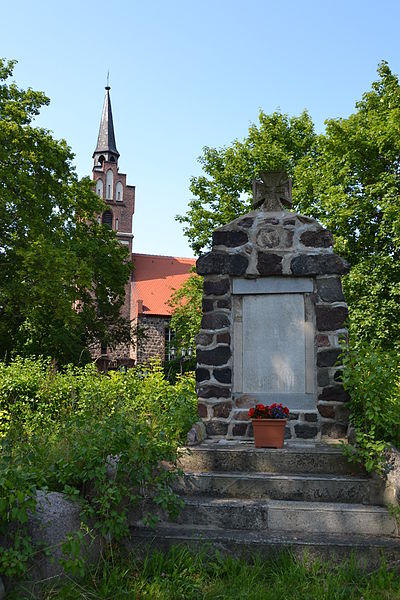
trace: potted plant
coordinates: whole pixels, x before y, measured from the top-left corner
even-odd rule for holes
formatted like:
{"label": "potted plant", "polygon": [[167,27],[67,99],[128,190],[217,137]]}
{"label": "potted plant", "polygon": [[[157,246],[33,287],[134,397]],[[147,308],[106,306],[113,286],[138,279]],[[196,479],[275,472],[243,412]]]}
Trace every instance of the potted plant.
{"label": "potted plant", "polygon": [[289,409],[281,404],[274,403],[268,406],[261,404],[256,405],[250,409],[248,415],[252,420],[254,435],[255,447],[259,448],[263,447],[282,448],[284,443],[284,436],[286,421],[289,414]]}

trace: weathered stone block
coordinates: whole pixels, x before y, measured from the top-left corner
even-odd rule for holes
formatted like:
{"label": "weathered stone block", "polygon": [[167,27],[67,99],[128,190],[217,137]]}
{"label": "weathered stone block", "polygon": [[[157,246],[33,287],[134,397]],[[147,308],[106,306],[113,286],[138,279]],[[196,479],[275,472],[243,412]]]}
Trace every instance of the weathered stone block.
{"label": "weathered stone block", "polygon": [[219,404],[218,404],[213,407],[213,413],[214,417],[224,418],[228,418],[231,412],[232,408],[232,403],[230,402],[224,402]]}
{"label": "weathered stone block", "polygon": [[334,254],[307,255],[303,254],[293,258],[291,262],[291,270],[294,276],[306,276],[326,274],[344,274],[348,272],[351,266],[345,260]]}
{"label": "weathered stone block", "polygon": [[238,222],[237,223],[238,226],[246,228],[250,228],[253,225],[254,219],[249,217],[245,217]]}
{"label": "weathered stone block", "polygon": [[231,368],[226,367],[228,368],[218,369],[214,369],[213,374],[215,379],[221,383],[227,383],[225,384],[231,383],[232,379],[232,372]]}
{"label": "weathered stone block", "polygon": [[230,298],[225,298],[217,300],[217,308],[226,309],[231,309],[232,303]]}
{"label": "weathered stone block", "polygon": [[[63,494],[58,492],[37,491],[36,500],[36,513],[31,516],[27,524],[30,537],[34,546],[51,548],[51,553],[47,555],[40,552],[35,555],[32,567],[29,573],[31,582],[41,579],[49,579],[66,574],[60,563],[60,559],[66,559],[61,547],[67,540],[68,534],[75,535],[82,530],[81,525],[82,517],[81,512],[82,508],[80,503],[72,501]],[[99,535],[92,540],[88,534],[84,534],[80,555],[89,564],[98,561],[101,551],[101,543]]]}
{"label": "weathered stone block", "polygon": [[244,421],[248,422],[250,418],[249,418],[247,409],[242,411],[236,411],[233,416],[233,419],[236,420],[240,421]]}
{"label": "weathered stone block", "polygon": [[231,396],[230,388],[214,385],[210,385],[204,384],[206,385],[201,385],[198,389],[198,397],[203,398],[227,398]]}
{"label": "weathered stone block", "polygon": [[254,399],[253,397],[245,394],[243,394],[236,399],[235,404],[237,408],[246,408],[248,409],[255,404]]}
{"label": "weathered stone block", "polygon": [[318,430],[316,426],[310,426],[303,424],[296,424],[294,428],[295,430],[296,436],[299,438],[306,439],[310,439],[314,438],[317,434]]}
{"label": "weathered stone block", "polygon": [[218,346],[211,350],[197,350],[197,360],[199,364],[213,365],[217,366],[224,365],[227,363],[231,356],[231,349],[227,346]]}
{"label": "weathered stone block", "polygon": [[332,418],[332,420],[335,416],[334,407],[331,405],[318,404],[317,408],[321,416],[325,418]]}
{"label": "weathered stone block", "polygon": [[331,331],[339,329],[343,327],[344,323],[348,316],[348,311],[347,307],[343,306],[336,307],[334,306],[316,305],[316,317],[317,327],[319,331]]}
{"label": "weathered stone block", "polygon": [[343,387],[339,385],[334,385],[332,386],[328,386],[324,388],[318,397],[319,400],[327,402],[349,402],[349,393],[343,389]]}
{"label": "weathered stone block", "polygon": [[201,418],[206,418],[207,416],[207,406],[204,404],[199,402],[198,405],[198,416]]}
{"label": "weathered stone block", "polygon": [[236,276],[239,276],[244,274],[248,266],[248,258],[240,254],[232,254],[213,252],[209,252],[198,259],[196,264],[197,266],[197,273],[201,275],[214,274],[228,274]]}
{"label": "weathered stone block", "polygon": [[245,423],[241,423],[237,424],[234,424],[232,428],[232,435],[235,436],[245,436],[246,434],[247,428],[247,424]]}
{"label": "weathered stone block", "polygon": [[317,353],[317,367],[329,367],[334,366],[337,362],[341,353],[341,349],[331,349],[327,350],[319,350]]}
{"label": "weathered stone block", "polygon": [[226,344],[230,345],[231,341],[231,337],[229,332],[225,332],[217,334],[217,343]]}
{"label": "weathered stone block", "polygon": [[265,224],[278,225],[280,220],[275,217],[269,217],[264,219],[263,219],[262,223]]}
{"label": "weathered stone block", "polygon": [[217,329],[222,329],[230,326],[230,320],[229,316],[224,313],[214,312],[212,313],[208,313],[204,315],[202,319],[201,326],[204,329],[216,330]]}
{"label": "weathered stone block", "polygon": [[276,254],[270,253],[258,252],[257,269],[261,276],[279,275],[282,274],[282,257]]}
{"label": "weathered stone block", "polygon": [[329,370],[328,368],[320,368],[318,369],[317,370],[317,382],[319,387],[323,387],[328,386],[331,381]]}
{"label": "weathered stone block", "polygon": [[248,236],[246,232],[239,230],[227,230],[217,231],[219,230],[213,232],[212,238],[212,242],[213,246],[218,245],[223,245],[229,247],[238,247],[243,245],[248,242]]}
{"label": "weathered stone block", "polygon": [[228,428],[228,423],[222,421],[212,420],[205,423],[206,427],[207,435],[210,436],[224,436],[227,434]]}
{"label": "weathered stone block", "polygon": [[293,240],[293,231],[289,229],[279,228],[270,226],[266,226],[260,229],[256,237],[256,241],[257,245],[261,248],[267,248],[271,249],[276,248],[288,248],[292,246]]}
{"label": "weathered stone block", "polygon": [[341,281],[339,277],[327,277],[329,278],[317,279],[317,291],[319,296],[322,301],[327,302],[343,302],[344,298]]}
{"label": "weathered stone block", "polygon": [[205,279],[203,286],[203,291],[204,295],[209,296],[220,296],[225,294],[229,292],[230,288],[230,281],[229,277],[221,277],[220,279],[212,281]]}
{"label": "weathered stone block", "polygon": [[197,368],[196,371],[196,382],[200,382],[205,381],[210,379],[210,371],[207,369],[201,368]]}
{"label": "weathered stone block", "polygon": [[213,311],[214,307],[214,303],[212,300],[206,299],[203,298],[202,303],[202,307],[203,313],[205,313]]}
{"label": "weathered stone block", "polygon": [[308,247],[321,247],[325,248],[333,246],[333,237],[330,231],[322,229],[317,231],[306,231],[300,235],[300,240],[302,244]]}
{"label": "weathered stone block", "polygon": [[347,430],[347,425],[339,423],[330,423],[324,422],[321,427],[321,432],[323,436],[327,436],[334,439],[345,438]]}
{"label": "weathered stone block", "polygon": [[320,347],[326,347],[330,346],[330,342],[329,339],[327,335],[320,334],[316,336],[317,346]]}
{"label": "weathered stone block", "polygon": [[201,443],[206,437],[206,430],[203,421],[199,421],[194,424],[190,430],[187,435],[187,440],[188,446],[195,446]]}
{"label": "weathered stone block", "polygon": [[207,346],[211,344],[213,340],[213,335],[208,333],[199,333],[195,338],[196,345],[199,346]]}
{"label": "weathered stone block", "polygon": [[316,422],[318,421],[318,417],[316,413],[305,413],[304,416],[304,420],[307,422]]}

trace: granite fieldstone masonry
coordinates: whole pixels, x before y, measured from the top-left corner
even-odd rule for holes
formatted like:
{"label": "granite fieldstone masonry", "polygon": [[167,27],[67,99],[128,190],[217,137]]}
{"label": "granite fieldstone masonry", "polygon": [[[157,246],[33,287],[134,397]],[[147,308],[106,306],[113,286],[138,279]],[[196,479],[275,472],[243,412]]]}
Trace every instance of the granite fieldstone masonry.
{"label": "granite fieldstone masonry", "polygon": [[311,276],[327,274],[346,274],[349,270],[349,264],[343,259],[336,255],[332,254],[308,255],[302,254],[293,258],[291,264],[291,268],[293,275],[300,276],[311,275]]}
{"label": "granite fieldstone masonry", "polygon": [[348,396],[340,382],[340,339],[347,336],[345,325],[348,314],[340,279],[349,269],[348,263],[332,252],[333,236],[314,219],[290,211],[290,181],[284,173],[264,173],[255,181],[253,190],[254,210],[214,231],[212,250],[197,259],[197,272],[204,276],[203,299],[204,309],[201,330],[197,337],[197,387],[199,415],[203,420],[208,437],[214,440],[247,440],[253,438],[253,429],[247,414],[249,408],[259,401],[265,404],[280,402],[290,407],[290,414],[285,433],[285,440],[320,440],[326,437],[345,437],[348,425]]}
{"label": "granite fieldstone masonry", "polygon": [[200,257],[197,262],[197,273],[201,275],[216,274],[226,274],[239,276],[244,274],[248,266],[248,261],[247,257],[239,254],[235,254],[231,255],[222,253],[216,253],[210,252]]}
{"label": "granite fieldstone masonry", "polygon": [[225,231],[220,231],[216,230],[213,234],[212,242],[213,240],[213,246],[223,245],[221,246],[232,247],[230,248],[241,246],[248,242],[248,237],[246,233],[241,230]]}

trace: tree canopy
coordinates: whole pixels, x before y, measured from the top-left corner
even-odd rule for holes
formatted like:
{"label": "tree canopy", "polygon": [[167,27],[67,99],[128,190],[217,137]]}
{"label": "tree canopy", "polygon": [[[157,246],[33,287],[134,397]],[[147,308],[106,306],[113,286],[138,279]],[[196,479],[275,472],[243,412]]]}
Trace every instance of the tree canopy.
{"label": "tree canopy", "polygon": [[178,215],[177,220],[184,224],[184,231],[194,252],[198,254],[210,247],[212,232],[218,227],[227,223],[250,210],[251,200],[252,180],[263,170],[285,170],[296,182],[296,172],[300,163],[314,153],[317,138],[312,121],[307,112],[303,112],[299,117],[292,117],[276,112],[268,116],[261,110],[259,114],[259,125],[251,125],[248,136],[243,141],[235,140],[230,146],[218,149],[205,147],[199,160],[206,175],[191,178],[190,190],[195,197],[189,202],[189,209],[186,215]]}
{"label": "tree canopy", "polygon": [[362,340],[385,347],[400,346],[400,89],[398,77],[392,73],[387,63],[383,61],[378,68],[378,77],[356,106],[356,111],[350,117],[326,120],[326,132],[316,135],[310,116],[305,111],[298,117],[291,117],[277,112],[269,116],[260,110],[258,125],[252,124],[244,141],[235,140],[230,146],[218,149],[205,147],[199,160],[206,174],[192,178],[190,188],[193,195],[187,214],[178,217],[194,251],[199,253],[210,247],[212,230],[250,210],[252,178],[264,170],[286,170],[293,179],[293,204],[296,211],[315,217],[334,234],[335,243],[334,250],[349,261],[352,266],[350,274],[344,278],[344,288],[350,311],[350,330],[354,344]]}
{"label": "tree canopy", "polygon": [[10,80],[15,62],[0,60],[0,357],[4,359],[16,352],[23,355],[38,354],[52,357],[60,363],[85,361],[89,360],[88,345],[96,342],[111,345],[129,338],[131,326],[119,315],[124,299],[124,287],[130,272],[126,251],[118,242],[113,231],[97,223],[97,215],[101,214],[105,205],[94,192],[89,177],[79,181],[72,163],[73,153],[64,140],[55,140],[48,130],[33,125],[33,119],[50,100],[41,92],[21,89]]}
{"label": "tree canopy", "polygon": [[189,277],[178,289],[174,290],[168,303],[172,310],[172,315],[170,325],[175,332],[176,336],[175,342],[178,347],[195,348],[195,335],[199,332],[202,316],[203,277],[196,274],[193,270]]}

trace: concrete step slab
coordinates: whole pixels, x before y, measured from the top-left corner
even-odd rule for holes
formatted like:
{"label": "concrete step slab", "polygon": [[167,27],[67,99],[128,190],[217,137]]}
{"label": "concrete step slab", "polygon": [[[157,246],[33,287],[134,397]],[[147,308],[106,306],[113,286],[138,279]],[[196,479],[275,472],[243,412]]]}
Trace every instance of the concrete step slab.
{"label": "concrete step slab", "polygon": [[325,534],[388,536],[398,536],[398,529],[396,520],[392,517],[387,508],[379,506],[368,506],[360,504],[339,503],[275,501],[270,501],[268,509],[268,530],[275,531],[305,532]]}
{"label": "concrete step slab", "polygon": [[183,477],[176,482],[176,491],[184,495],[203,495],[225,497],[271,500],[288,500],[314,502],[335,502],[382,505],[382,488],[379,481],[375,481],[365,477],[357,476],[301,474],[277,474],[252,472],[248,473],[235,472],[193,473],[185,472]]}
{"label": "concrete step slab", "polygon": [[388,566],[397,565],[400,559],[400,544],[398,538],[383,536],[351,536],[327,534],[322,535],[309,533],[301,535],[288,532],[276,533],[255,531],[221,530],[202,529],[197,527],[182,526],[161,527],[154,530],[139,527],[131,528],[131,536],[126,542],[129,550],[140,556],[144,556],[151,550],[167,550],[173,546],[185,546],[196,552],[205,548],[211,559],[216,550],[223,556],[231,555],[250,559],[254,558],[255,553],[266,559],[275,557],[279,551],[290,549],[295,557],[302,558],[306,555],[307,560],[320,560],[336,562],[355,554],[361,565],[367,568],[375,568],[380,564],[383,554]]}
{"label": "concrete step slab", "polygon": [[184,455],[180,461],[180,466],[184,471],[201,472],[225,471],[283,473],[310,473],[341,474],[362,473],[362,468],[347,461],[340,448],[325,444],[319,444],[296,446],[288,446],[282,449],[256,449],[252,443],[234,444],[204,444],[190,449],[190,454]]}
{"label": "concrete step slab", "polygon": [[[199,497],[184,497],[184,506],[174,523],[180,525],[197,526],[214,530],[219,529],[230,529],[278,532],[284,531],[318,533],[354,534],[396,536],[398,532],[396,521],[385,507],[367,506],[359,504],[314,502],[270,501],[229,498]],[[130,525],[140,525],[144,513],[156,514],[164,525],[170,525],[168,515],[153,504],[148,503],[129,513]]]}

